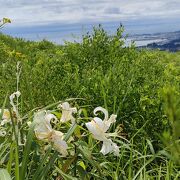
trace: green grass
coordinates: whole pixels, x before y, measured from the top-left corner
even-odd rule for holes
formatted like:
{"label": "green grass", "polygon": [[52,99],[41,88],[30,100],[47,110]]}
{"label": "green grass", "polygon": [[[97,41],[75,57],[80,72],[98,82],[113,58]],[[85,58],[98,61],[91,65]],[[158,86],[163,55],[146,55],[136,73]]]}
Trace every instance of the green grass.
{"label": "green grass", "polygon": [[[12,134],[14,126],[6,126],[6,130],[9,132],[4,138],[0,137],[1,144],[0,147],[0,168],[6,169],[13,179],[37,179],[37,177],[44,179],[54,179],[60,177],[67,179],[130,179],[179,179],[180,175],[180,164],[179,159],[180,154],[179,139],[180,95],[180,56],[179,52],[175,53],[144,50],[139,50],[133,45],[129,47],[124,47],[124,41],[122,37],[123,27],[118,28],[115,35],[109,36],[102,27],[94,28],[93,34],[84,34],[82,43],[73,42],[73,43],[68,42],[63,46],[55,45],[45,40],[41,42],[33,42],[12,38],[0,33],[0,101],[2,109],[10,107],[9,105],[8,96],[17,90],[17,87],[21,92],[21,96],[18,101],[18,106],[20,115],[23,119],[23,124],[19,125],[18,129],[22,136],[26,136],[26,144],[19,146],[17,142],[12,138]],[[33,129],[29,128],[26,123],[33,119],[33,114],[36,110],[41,108],[53,110],[57,117],[61,117],[61,113],[57,109],[57,104],[71,98],[71,105],[82,109],[82,118],[77,116],[78,122],[77,127],[67,134],[68,140],[70,135],[75,138],[70,145],[70,155],[65,158],[59,155],[54,149],[44,150],[44,143],[39,142],[34,136]],[[124,139],[116,137],[114,140],[120,147],[120,156],[115,158],[112,154],[105,156],[99,153],[101,145],[98,141],[94,140],[85,127],[84,123],[89,121],[89,117],[93,117],[93,109],[98,106],[101,106],[107,109],[110,114],[117,114],[117,123],[110,128],[112,132],[119,126],[124,127],[120,135],[124,137]],[[66,133],[70,125],[65,125],[57,124],[56,127]],[[6,170],[1,170],[0,172],[8,176]],[[17,81],[17,70],[19,74],[19,78]]]}

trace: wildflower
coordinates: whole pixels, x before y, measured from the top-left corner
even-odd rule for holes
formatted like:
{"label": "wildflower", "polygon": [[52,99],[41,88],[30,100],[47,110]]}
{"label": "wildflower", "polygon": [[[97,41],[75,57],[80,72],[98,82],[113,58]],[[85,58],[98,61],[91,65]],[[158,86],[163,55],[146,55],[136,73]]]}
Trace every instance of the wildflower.
{"label": "wildflower", "polygon": [[34,129],[36,137],[40,140],[48,139],[51,134],[52,130],[52,127],[50,123],[51,119],[56,118],[55,116],[51,114],[47,114],[47,112],[45,111],[39,111],[35,113],[34,118],[35,127]]}
{"label": "wildflower", "polygon": [[64,156],[68,155],[67,150],[68,147],[66,143],[63,139],[63,135],[64,135],[62,132],[54,130],[51,125],[51,123],[50,123],[52,119],[57,119],[55,115],[51,114],[50,112],[44,111],[40,111],[36,113],[35,113],[34,117],[35,129],[34,127],[35,134],[37,138],[37,139],[51,142],[52,144],[53,142],[53,147]]}
{"label": "wildflower", "polygon": [[[1,126],[2,124],[2,126],[7,123],[10,122],[11,122],[11,118],[10,113],[8,109],[4,109],[2,116]],[[0,109],[0,115],[2,113],[2,109]]]}
{"label": "wildflower", "polygon": [[11,20],[8,18],[3,18],[3,24],[7,23],[11,23]]}
{"label": "wildflower", "polygon": [[[11,122],[11,120],[10,113],[8,109],[4,109],[2,113],[2,109],[0,109],[0,114],[3,113],[2,116],[2,120],[0,125],[2,126],[7,123],[10,122]],[[6,130],[5,132],[4,128],[0,128],[0,137],[4,137],[6,134]]]}
{"label": "wildflower", "polygon": [[111,139],[108,137],[110,137],[110,133],[107,133],[107,131],[112,123],[116,122],[116,119],[117,115],[112,114],[108,120],[108,111],[105,109],[101,107],[98,107],[94,109],[94,115],[97,115],[97,111],[100,111],[104,113],[104,120],[101,119],[97,117],[94,117],[92,121],[87,123],[86,122],[86,126],[91,133],[92,133],[94,138],[98,140],[103,142],[103,144],[100,152],[104,155],[105,155],[111,152],[114,152],[115,155],[119,155],[119,149],[116,143],[113,143]]}
{"label": "wildflower", "polygon": [[16,114],[17,118],[19,118],[19,115],[17,105],[14,104],[14,98],[17,97],[17,100],[21,94],[18,90],[17,92],[15,92],[12,94],[11,94],[9,98],[10,98],[10,104],[11,104],[13,108],[13,112]]}
{"label": "wildflower", "polygon": [[65,156],[69,153],[67,153],[67,149],[68,147],[66,142],[62,140],[64,135],[63,133],[59,131],[53,130],[51,137],[51,140],[54,144],[54,148],[64,156]]}
{"label": "wildflower", "polygon": [[75,121],[75,119],[72,114],[75,113],[77,113],[77,111],[76,107],[72,108],[68,102],[65,102],[59,105],[59,106],[62,110],[62,115],[60,121],[63,122],[63,123],[69,121],[70,119],[73,124]]}

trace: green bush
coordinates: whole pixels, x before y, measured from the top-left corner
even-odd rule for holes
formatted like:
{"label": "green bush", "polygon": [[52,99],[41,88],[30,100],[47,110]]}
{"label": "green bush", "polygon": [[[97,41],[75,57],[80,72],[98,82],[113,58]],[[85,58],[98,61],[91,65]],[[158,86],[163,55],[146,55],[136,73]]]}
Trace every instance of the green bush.
{"label": "green bush", "polygon": [[[125,47],[125,43],[122,35],[123,28],[119,27],[115,35],[110,35],[100,26],[95,28],[92,34],[88,33],[84,35],[81,43],[77,42],[68,42],[63,46],[55,45],[45,40],[41,42],[35,42],[25,41],[21,39],[16,39],[0,34],[0,41],[1,47],[0,52],[0,69],[3,69],[0,73],[0,103],[2,104],[7,92],[13,93],[16,89],[16,65],[19,60],[23,69],[20,78],[20,88],[22,95],[22,106],[21,111],[24,112],[33,108],[47,105],[54,102],[68,98],[85,98],[79,105],[85,105],[89,104],[93,106],[99,105],[105,107],[112,113],[116,113],[120,117],[117,122],[124,125],[125,131],[129,139],[135,135],[135,139],[141,144],[141,140],[146,138],[153,140],[156,148],[159,148],[159,136],[168,126],[168,120],[164,113],[162,95],[161,90],[168,84],[174,87],[177,93],[179,90],[179,85],[176,80],[179,80],[179,65],[178,60],[179,54],[174,54],[157,51],[139,50],[132,44],[130,47]],[[140,129],[140,133],[136,134]]]}

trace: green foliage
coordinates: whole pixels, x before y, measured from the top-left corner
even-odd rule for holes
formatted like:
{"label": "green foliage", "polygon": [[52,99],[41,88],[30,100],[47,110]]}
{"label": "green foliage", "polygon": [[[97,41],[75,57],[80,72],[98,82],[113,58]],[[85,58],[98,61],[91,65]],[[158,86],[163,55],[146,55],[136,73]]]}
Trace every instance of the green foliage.
{"label": "green foliage", "polygon": [[79,97],[85,99],[85,104],[98,104],[112,110],[120,116],[119,122],[124,124],[130,138],[133,134],[146,123],[142,132],[145,137],[152,139],[157,139],[157,133],[162,132],[167,127],[164,118],[164,112],[162,106],[162,97],[160,91],[167,83],[172,83],[176,88],[177,75],[170,72],[169,68],[176,68],[175,64],[177,60],[171,60],[171,54],[144,50],[138,51],[134,46],[128,47],[124,47],[124,41],[122,37],[123,27],[118,28],[116,34],[109,36],[101,26],[94,29],[94,33],[84,35],[82,43],[68,43],[64,46],[57,46],[45,40],[41,42],[26,42],[20,39],[15,39],[2,35],[0,35],[2,48],[0,49],[1,67],[1,80],[0,87],[2,100],[8,90],[14,92],[16,85],[15,76],[17,60],[21,62],[22,69],[21,82],[20,86],[22,94],[22,101],[24,110],[29,110],[39,106],[47,105],[53,102],[71,97]]}
{"label": "green foliage", "polygon": [[[51,158],[52,152],[41,155],[36,151],[39,147],[36,142],[30,144],[34,150],[29,161],[27,159],[30,149],[26,149],[26,157],[20,159],[24,168],[21,175],[25,178],[25,173],[29,171],[34,177],[43,176],[42,170],[45,166],[52,174],[52,179],[58,172],[65,180],[74,176],[73,171],[78,172],[77,178],[88,179],[92,178],[100,180],[101,172],[106,179],[110,178],[115,179],[122,177],[122,179],[133,179],[133,177],[148,179],[152,177],[155,179],[179,179],[178,170],[173,163],[176,162],[179,156],[179,152],[169,161],[166,150],[158,151],[167,146],[170,141],[177,142],[177,127],[179,127],[179,123],[176,112],[179,107],[179,103],[171,101],[171,96],[163,93],[165,89],[169,86],[173,89],[174,94],[172,99],[180,99],[180,65],[179,63],[180,53],[174,53],[155,51],[139,50],[133,45],[126,47],[122,37],[123,27],[119,27],[115,35],[110,35],[100,26],[95,28],[92,34],[88,33],[84,35],[81,43],[77,42],[68,42],[63,46],[55,45],[45,40],[38,42],[30,42],[0,34],[0,104],[3,104],[8,91],[9,95],[16,90],[16,63],[20,62],[22,69],[19,88],[22,94],[20,102],[20,113],[24,114],[33,109],[43,107],[61,100],[69,98],[83,98],[75,102],[82,107],[88,106],[86,114],[91,115],[94,106],[102,106],[108,109],[110,113],[118,114],[117,125],[122,124],[124,127],[124,137],[130,141],[130,145],[122,144],[121,157],[117,159],[111,156],[107,158],[98,154],[93,150],[99,146],[90,139],[88,139],[88,143],[83,141],[76,144],[78,157],[72,156],[66,160],[58,159],[55,163],[55,168],[53,169],[47,165],[46,157]],[[7,156],[11,157],[8,162],[7,167],[9,173],[11,172],[11,168],[10,164],[13,160],[12,154],[16,149],[15,145],[11,145],[10,152]],[[1,148],[1,156],[2,158],[9,146],[4,141]],[[175,145],[172,142],[172,146],[167,148],[169,153],[173,155]],[[71,172],[71,164],[77,162],[77,168]],[[164,144],[161,142],[163,131],[165,137]],[[35,174],[35,166],[39,166],[39,172]],[[27,161],[32,168],[28,170]],[[52,155],[51,164],[55,160]],[[64,165],[58,163],[62,161]],[[42,159],[42,163],[38,162]]]}
{"label": "green foliage", "polygon": [[166,103],[165,106],[165,110],[167,114],[171,128],[163,134],[164,136],[164,142],[168,148],[171,154],[172,158],[176,163],[180,164],[180,130],[179,132],[180,126],[180,99],[176,99],[175,96],[176,93],[172,87],[166,87],[168,88],[164,88],[164,98]]}

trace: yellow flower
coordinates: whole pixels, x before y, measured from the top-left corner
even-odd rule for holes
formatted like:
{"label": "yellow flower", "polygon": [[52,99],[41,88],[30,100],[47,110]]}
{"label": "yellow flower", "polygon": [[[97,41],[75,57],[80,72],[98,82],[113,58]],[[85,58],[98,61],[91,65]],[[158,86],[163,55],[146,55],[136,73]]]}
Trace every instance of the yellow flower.
{"label": "yellow flower", "polygon": [[11,23],[11,20],[8,18],[3,18],[3,24],[7,23]]}

